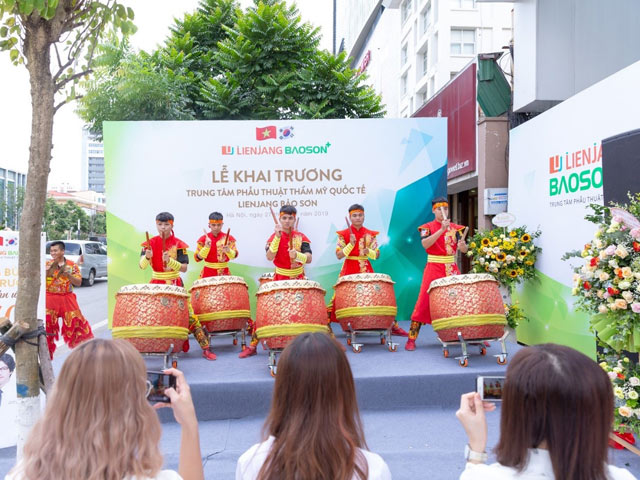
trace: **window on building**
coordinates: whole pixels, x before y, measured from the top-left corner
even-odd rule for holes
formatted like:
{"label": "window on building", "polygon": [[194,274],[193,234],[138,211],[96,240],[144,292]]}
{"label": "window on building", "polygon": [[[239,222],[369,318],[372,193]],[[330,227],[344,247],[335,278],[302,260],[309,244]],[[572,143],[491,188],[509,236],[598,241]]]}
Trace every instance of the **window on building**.
{"label": "window on building", "polygon": [[412,4],[412,0],[404,0],[402,4],[401,5],[401,23],[404,24],[410,15],[411,14]]}
{"label": "window on building", "polygon": [[401,53],[401,66],[403,66],[407,63],[408,59],[408,44],[406,44],[402,46]]}
{"label": "window on building", "polygon": [[425,104],[428,98],[428,94],[426,90],[420,93],[420,98],[421,104]]}
{"label": "window on building", "polygon": [[401,76],[401,86],[400,84],[401,90],[401,96],[405,96],[407,94],[408,86],[408,72]]}
{"label": "window on building", "polygon": [[423,76],[427,74],[428,66],[428,47],[425,47],[425,50],[423,51],[421,55],[422,73]]}
{"label": "window on building", "polygon": [[451,8],[458,9],[472,9],[476,8],[476,4],[475,0],[451,0]]}
{"label": "window on building", "polygon": [[433,96],[435,93],[435,78],[432,76],[429,82],[429,96]]}
{"label": "window on building", "polygon": [[438,60],[438,33],[435,33],[431,41],[431,61],[430,63],[433,67],[437,64]]}
{"label": "window on building", "polygon": [[426,33],[428,29],[431,24],[431,2],[428,2],[426,7],[421,16],[422,28],[422,34]]}
{"label": "window on building", "polygon": [[450,51],[451,55],[474,55],[476,51],[476,45],[475,38],[476,34],[475,29],[451,29],[451,46]]}

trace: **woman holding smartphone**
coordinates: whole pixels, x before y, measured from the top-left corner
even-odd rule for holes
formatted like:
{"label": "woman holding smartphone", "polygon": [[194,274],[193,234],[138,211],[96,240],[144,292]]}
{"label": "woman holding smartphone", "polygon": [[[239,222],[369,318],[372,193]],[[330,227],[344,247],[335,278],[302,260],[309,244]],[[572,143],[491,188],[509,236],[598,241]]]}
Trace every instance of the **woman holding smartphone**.
{"label": "woman holding smartphone", "polygon": [[358,410],[353,377],[347,358],[340,345],[325,333],[306,333],[300,335],[286,347],[278,363],[278,371],[273,394],[271,410],[264,426],[265,440],[246,451],[237,461],[236,480],[292,480],[296,479],[331,480],[391,480],[391,475],[387,465],[379,455],[367,451],[362,425]]}
{"label": "woman holding smartphone", "polygon": [[470,393],[462,395],[460,408],[456,415],[466,431],[469,441],[466,450],[467,465],[461,476],[460,480],[533,480],[546,479],[567,480],[571,479],[590,480],[632,480],[636,478],[627,470],[607,465],[608,436],[612,429],[614,402],[611,382],[603,369],[587,356],[569,347],[552,344],[545,344],[521,349],[513,358],[507,370],[502,395],[500,441],[494,450],[499,463],[486,465],[487,426],[485,411],[495,409],[494,405],[483,402],[479,393]]}
{"label": "woman holding smartphone", "polygon": [[159,446],[162,429],[155,411],[146,398],[148,387],[145,364],[136,349],[124,340],[95,339],[83,343],[74,349],[64,363],[50,396],[43,416],[33,428],[25,445],[22,459],[7,476],[7,480],[200,480],[204,479],[200,451],[198,425],[189,387],[181,371],[169,369],[164,372],[176,377],[176,388],[167,388],[164,393],[170,398],[170,403],[157,404],[154,408],[171,407],[182,431],[179,472],[161,470],[163,459]]}

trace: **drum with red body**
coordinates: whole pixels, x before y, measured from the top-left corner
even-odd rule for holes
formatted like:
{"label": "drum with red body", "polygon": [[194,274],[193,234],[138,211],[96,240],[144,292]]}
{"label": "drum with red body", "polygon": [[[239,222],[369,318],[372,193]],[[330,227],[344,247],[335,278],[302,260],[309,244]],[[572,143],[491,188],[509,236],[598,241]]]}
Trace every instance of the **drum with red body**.
{"label": "drum with red body", "polygon": [[203,278],[195,281],[190,289],[193,312],[197,317],[201,324],[208,332],[237,331],[244,329],[247,322],[250,318],[250,308],[248,286],[242,277],[236,276],[216,276]]}
{"label": "drum with red body", "polygon": [[389,275],[376,273],[361,273],[341,276],[335,286],[335,314],[343,329],[348,332],[350,324],[352,330],[389,329],[394,322],[397,311],[396,300],[393,285],[394,283]]}
{"label": "drum with red body", "polygon": [[113,316],[112,328],[112,338],[122,338],[132,343],[135,348],[142,353],[166,353],[173,344],[173,352],[182,351],[182,346],[188,337],[189,317],[189,295],[185,289],[177,286],[156,284],[133,284],[121,288],[116,295],[116,303]]}
{"label": "drum with red body", "polygon": [[307,332],[328,332],[326,307],[324,298],[325,292],[317,282],[306,280],[284,280],[268,282],[259,287],[257,292],[256,331],[258,339],[265,341],[269,349],[283,349],[296,335]]}
{"label": "drum with red body", "polygon": [[445,342],[458,340],[457,332],[460,332],[464,340],[499,338],[503,336],[506,323],[505,309],[497,280],[490,274],[467,274],[450,276],[434,280],[431,284],[428,292],[432,325],[441,340]]}

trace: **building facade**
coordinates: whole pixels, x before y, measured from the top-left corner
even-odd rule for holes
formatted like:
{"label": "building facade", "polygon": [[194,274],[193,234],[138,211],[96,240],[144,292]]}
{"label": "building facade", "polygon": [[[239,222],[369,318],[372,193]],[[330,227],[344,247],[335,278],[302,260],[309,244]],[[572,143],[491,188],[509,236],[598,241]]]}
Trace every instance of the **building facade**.
{"label": "building facade", "polygon": [[105,192],[105,178],[104,155],[104,150],[103,143],[99,140],[85,128],[82,137],[82,150],[81,169],[82,177],[81,190],[89,190],[104,194]]}
{"label": "building facade", "polygon": [[22,208],[22,201],[26,184],[26,174],[5,168],[0,167],[0,225],[16,231],[19,227],[19,219]]}

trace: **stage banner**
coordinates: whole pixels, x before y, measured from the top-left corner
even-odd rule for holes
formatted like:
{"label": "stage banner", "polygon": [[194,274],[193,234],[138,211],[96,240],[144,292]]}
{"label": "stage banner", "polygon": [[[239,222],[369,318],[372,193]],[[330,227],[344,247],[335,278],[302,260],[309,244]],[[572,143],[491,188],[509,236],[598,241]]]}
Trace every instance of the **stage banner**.
{"label": "stage banner", "polygon": [[107,203],[109,319],[111,320],[117,291],[124,285],[149,282],[151,270],[140,270],[138,263],[146,232],[156,236],[155,215],[166,210],[175,216],[174,234],[189,245],[189,268],[183,279],[187,288],[198,278],[203,264],[192,259],[197,240],[208,226],[208,214],[216,210],[224,215],[224,231],[230,228],[240,254],[230,264],[231,274],[244,277],[249,286],[253,310],[259,275],[275,269],[266,259],[265,244],[275,227],[269,208],[277,213],[281,205],[292,204],[298,209],[299,229],[310,238],[314,259],[305,269],[309,279],[321,282],[330,300],[341,265],[335,255],[336,231],[346,228],[345,217],[351,204],[360,202],[365,208],[365,227],[379,231],[380,259],[373,262],[374,271],[391,275],[394,281],[400,320],[408,319],[416,300],[427,255],[421,246],[417,226],[432,219],[431,198],[446,194],[447,127],[446,118],[415,118],[407,119],[150,122],[104,122],[104,138]]}
{"label": "stage banner", "polygon": [[[0,317],[7,317],[15,323],[15,313],[14,309],[17,297],[18,283],[18,261],[19,235],[18,231],[2,230],[0,234]],[[16,374],[15,369],[4,386],[0,381],[1,394],[0,407],[0,448],[16,446],[20,429],[16,420],[20,417],[20,406],[17,398],[16,381]],[[37,314],[40,319],[45,320],[45,250],[46,236],[42,233],[41,244],[41,255],[42,259],[40,272],[41,284]],[[15,359],[14,352],[10,349],[6,354]]]}
{"label": "stage banner", "polygon": [[602,139],[637,128],[640,124],[636,113],[640,108],[640,98],[637,94],[637,80],[640,76],[640,61],[598,83],[512,130],[510,136],[509,196],[509,212],[516,215],[516,224],[541,229],[542,234],[537,243],[544,249],[537,265],[540,282],[528,282],[515,294],[531,321],[521,323],[517,332],[518,340],[528,344],[551,342],[569,345],[595,357],[595,340],[589,329],[589,317],[584,313],[575,311],[571,293],[573,273],[570,265],[579,263],[577,259],[562,262],[561,257],[569,251],[582,249],[593,237],[595,225],[583,219],[591,210],[586,207],[590,204],[603,204]]}

